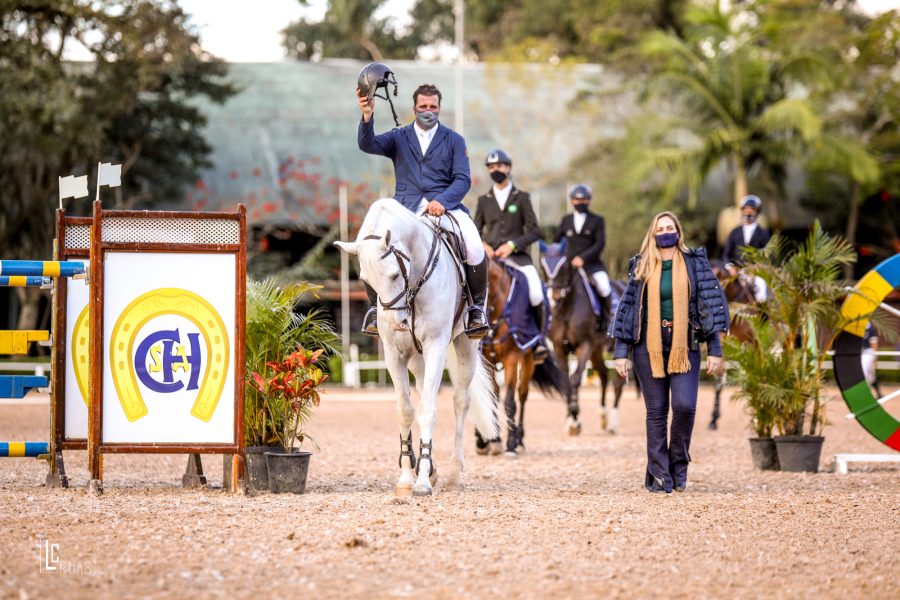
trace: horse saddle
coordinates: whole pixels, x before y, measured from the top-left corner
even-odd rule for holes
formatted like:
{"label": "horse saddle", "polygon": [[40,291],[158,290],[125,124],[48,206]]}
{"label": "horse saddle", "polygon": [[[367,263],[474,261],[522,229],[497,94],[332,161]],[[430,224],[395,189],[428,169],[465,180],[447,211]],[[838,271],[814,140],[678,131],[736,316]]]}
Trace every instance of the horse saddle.
{"label": "horse saddle", "polygon": [[[532,317],[527,278],[524,274],[504,263],[504,267],[512,281],[502,314],[502,318],[508,326],[510,335],[520,350],[525,351],[532,348],[542,340],[547,323],[537,324]],[[545,317],[549,315],[549,310],[544,310]],[[545,307],[547,303],[546,294],[545,296]]]}

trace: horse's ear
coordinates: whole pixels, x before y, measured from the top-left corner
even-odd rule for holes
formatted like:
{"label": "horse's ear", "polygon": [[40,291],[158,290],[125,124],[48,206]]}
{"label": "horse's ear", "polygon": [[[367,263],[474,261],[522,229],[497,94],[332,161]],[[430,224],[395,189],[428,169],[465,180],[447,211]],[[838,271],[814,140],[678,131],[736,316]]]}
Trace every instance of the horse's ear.
{"label": "horse's ear", "polygon": [[336,241],[332,244],[351,255],[356,255],[358,252],[359,242],[350,242]]}
{"label": "horse's ear", "polygon": [[390,246],[391,235],[391,231],[392,230],[388,229],[385,234],[384,237],[384,243],[386,247]]}

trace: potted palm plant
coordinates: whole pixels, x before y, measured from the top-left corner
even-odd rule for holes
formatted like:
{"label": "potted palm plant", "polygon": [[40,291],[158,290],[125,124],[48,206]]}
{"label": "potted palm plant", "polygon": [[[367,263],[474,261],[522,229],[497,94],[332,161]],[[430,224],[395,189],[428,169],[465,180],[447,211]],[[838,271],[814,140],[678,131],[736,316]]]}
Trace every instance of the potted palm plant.
{"label": "potted palm plant", "polygon": [[[282,446],[285,413],[256,384],[252,374],[265,372],[267,363],[279,360],[299,347],[325,350],[325,354],[335,354],[338,337],[333,326],[322,309],[314,308],[304,311],[298,309],[308,297],[313,296],[320,287],[303,282],[294,285],[280,286],[272,278],[261,282],[249,280],[247,287],[245,341],[245,395],[244,428],[245,483],[249,492],[269,491],[268,471],[265,452]],[[226,455],[224,474],[225,486],[229,486],[231,476],[230,461]]]}
{"label": "potted palm plant", "polygon": [[309,351],[299,348],[279,361],[268,362],[265,374],[251,373],[255,384],[266,397],[280,417],[282,428],[278,436],[281,448],[265,452],[270,491],[277,493],[288,492],[304,494],[311,452],[299,451],[295,444],[303,442],[308,435],[303,428],[311,416],[313,407],[320,404],[320,386],[328,377],[316,364],[323,350]]}
{"label": "potted palm plant", "polygon": [[742,306],[738,308],[733,317],[745,321],[748,340],[743,342],[732,336],[723,337],[724,354],[741,368],[729,372],[729,379],[741,388],[730,397],[734,401],[743,401],[751,418],[751,426],[756,436],[749,438],[753,463],[756,468],[763,470],[779,470],[779,463],[772,433],[775,423],[775,400],[766,388],[767,382],[777,381],[784,371],[783,354],[777,351],[777,332],[768,320]]}
{"label": "potted palm plant", "polygon": [[[780,469],[790,471],[817,471],[824,439],[821,434],[826,422],[823,393],[825,382],[823,366],[832,343],[843,324],[838,302],[846,293],[847,285],[841,278],[843,267],[856,261],[856,256],[851,246],[841,238],[826,234],[816,220],[805,242],[793,245],[776,235],[764,249],[747,248],[744,255],[749,265],[744,269],[749,275],[762,277],[769,289],[769,299],[755,308],[759,316],[757,322],[759,348],[747,349],[745,360],[739,362],[742,370],[764,369],[764,378],[755,389],[742,389],[743,394],[753,394],[771,408],[772,423],[780,435],[774,437]],[[750,311],[749,307],[737,307],[738,314],[747,315]],[[771,356],[761,356],[766,345]],[[752,364],[764,359],[765,365]]]}

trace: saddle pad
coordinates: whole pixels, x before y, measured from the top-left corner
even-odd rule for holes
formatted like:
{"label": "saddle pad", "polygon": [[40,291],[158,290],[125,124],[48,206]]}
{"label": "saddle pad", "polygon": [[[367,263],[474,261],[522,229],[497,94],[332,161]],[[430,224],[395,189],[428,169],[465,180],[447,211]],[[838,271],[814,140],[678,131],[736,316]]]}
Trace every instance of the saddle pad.
{"label": "saddle pad", "polygon": [[[524,351],[530,349],[542,339],[543,331],[539,330],[532,317],[527,283],[527,279],[523,273],[509,266],[504,267],[512,279],[512,284],[504,308],[502,316],[509,328],[511,336],[518,347]],[[544,297],[545,307],[545,314],[550,314],[546,308],[548,303],[545,292]]]}

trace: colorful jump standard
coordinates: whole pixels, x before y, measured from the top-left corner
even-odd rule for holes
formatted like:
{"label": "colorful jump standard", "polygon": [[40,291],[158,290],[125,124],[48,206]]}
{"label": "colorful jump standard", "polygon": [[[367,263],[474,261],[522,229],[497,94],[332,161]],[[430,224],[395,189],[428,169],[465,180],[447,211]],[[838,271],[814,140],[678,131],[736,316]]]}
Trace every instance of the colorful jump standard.
{"label": "colorful jump standard", "polygon": [[888,413],[874,396],[864,376],[861,359],[864,333],[871,315],[889,293],[900,285],[900,253],[882,262],[864,276],[856,286],[857,293],[849,294],[841,309],[842,314],[848,323],[836,339],[834,346],[834,367],[836,378],[844,399],[858,422],[874,437],[892,449],[900,451],[900,422]]}

